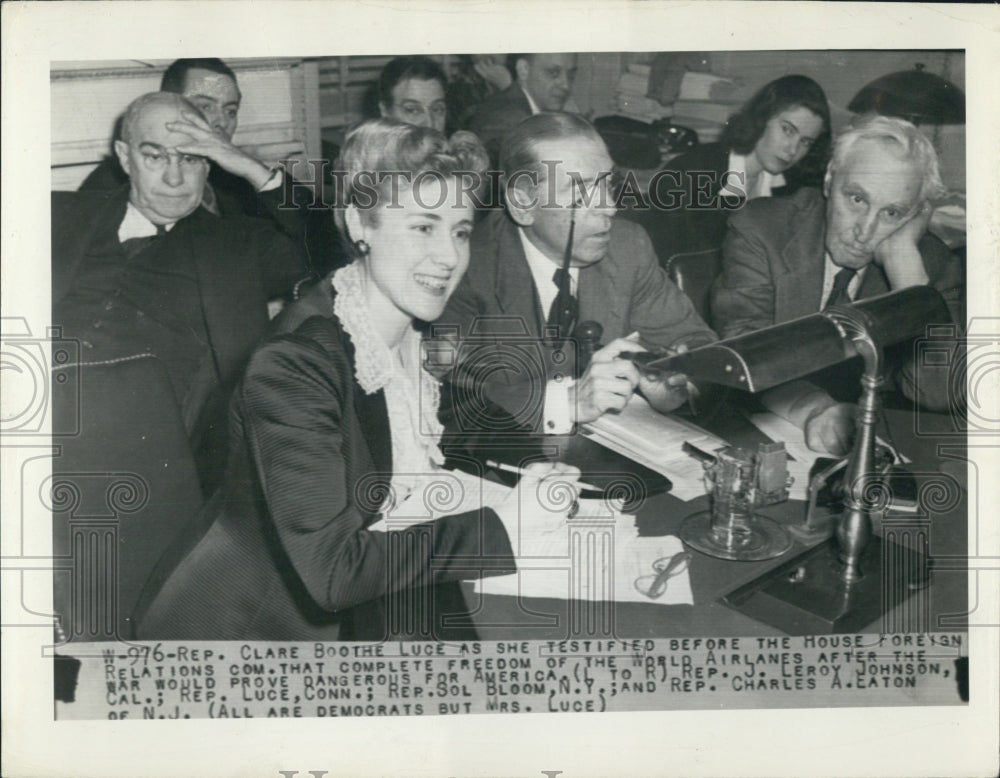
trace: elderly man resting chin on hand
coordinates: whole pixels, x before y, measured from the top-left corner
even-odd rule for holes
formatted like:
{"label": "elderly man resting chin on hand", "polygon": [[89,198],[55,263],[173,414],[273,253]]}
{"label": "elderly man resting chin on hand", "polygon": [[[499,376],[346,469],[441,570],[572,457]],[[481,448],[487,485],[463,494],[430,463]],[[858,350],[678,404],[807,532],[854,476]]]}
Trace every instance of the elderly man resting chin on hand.
{"label": "elderly man resting chin on hand", "polygon": [[[731,218],[723,253],[723,271],[712,289],[712,311],[720,336],[729,337],[818,312],[828,307],[916,285],[931,285],[944,295],[953,323],[963,324],[964,275],[959,262],[938,239],[926,232],[931,210],[928,201],[942,191],[937,156],[931,144],[911,123],[877,116],[839,136],[821,191],[805,188],[789,198],[769,198],[752,202]],[[765,392],[760,398],[768,409],[802,428],[810,449],[841,455],[849,450],[854,430],[855,405],[837,401],[827,391],[808,381],[796,381]],[[949,405],[947,378],[940,369],[917,367],[911,355],[896,366],[896,384],[907,397],[930,409],[939,410]]]}

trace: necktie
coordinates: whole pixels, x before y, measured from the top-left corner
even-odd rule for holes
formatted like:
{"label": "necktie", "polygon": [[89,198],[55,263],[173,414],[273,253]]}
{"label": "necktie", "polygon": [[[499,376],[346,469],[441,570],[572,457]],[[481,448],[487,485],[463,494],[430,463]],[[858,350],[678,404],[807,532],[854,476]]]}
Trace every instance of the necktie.
{"label": "necktie", "polygon": [[134,238],[130,238],[122,242],[121,245],[127,259],[131,260],[158,238],[167,232],[165,225],[156,225],[156,235]]}
{"label": "necktie", "polygon": [[549,312],[547,323],[548,327],[558,327],[559,338],[566,338],[570,336],[575,325],[578,314],[578,301],[573,295],[571,289],[571,276],[567,270],[560,268],[554,272],[553,281],[559,290],[553,302]]}
{"label": "necktie", "polygon": [[848,292],[848,287],[850,283],[857,271],[851,268],[842,268],[835,276],[833,286],[825,304],[824,309],[828,308],[833,305],[837,305],[848,304],[852,302]]}

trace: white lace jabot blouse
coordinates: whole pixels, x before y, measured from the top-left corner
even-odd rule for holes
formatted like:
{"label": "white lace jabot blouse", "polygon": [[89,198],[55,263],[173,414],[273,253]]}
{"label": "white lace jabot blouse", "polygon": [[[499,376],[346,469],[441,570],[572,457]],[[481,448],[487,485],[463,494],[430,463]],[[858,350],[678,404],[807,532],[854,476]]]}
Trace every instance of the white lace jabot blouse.
{"label": "white lace jabot blouse", "polygon": [[331,281],[335,290],[334,312],[355,348],[355,379],[368,395],[383,389],[385,398],[391,435],[393,471],[390,493],[382,507],[383,514],[400,504],[413,491],[435,475],[445,461],[439,447],[443,428],[437,418],[440,393],[438,381],[422,367],[421,336],[415,329],[410,328],[397,349],[390,349],[372,327],[364,296],[360,264],[353,263],[335,272]]}

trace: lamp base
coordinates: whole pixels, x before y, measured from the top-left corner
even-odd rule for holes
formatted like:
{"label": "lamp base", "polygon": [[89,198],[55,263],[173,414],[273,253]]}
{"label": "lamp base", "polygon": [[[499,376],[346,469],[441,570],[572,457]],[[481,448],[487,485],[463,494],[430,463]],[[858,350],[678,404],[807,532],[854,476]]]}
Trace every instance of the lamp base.
{"label": "lamp base", "polygon": [[805,524],[789,525],[785,528],[793,538],[804,546],[812,546],[834,535],[842,513],[842,505],[835,511],[829,510],[823,515],[818,515],[818,511],[814,511],[808,516]]}
{"label": "lamp base", "polygon": [[712,531],[712,511],[703,511],[692,515],[685,519],[679,533],[682,540],[697,551],[717,558],[740,561],[758,561],[779,557],[791,548],[791,540],[781,525],[772,519],[755,513],[748,533],[744,535],[729,534]]}
{"label": "lamp base", "polygon": [[856,633],[930,583],[930,576],[927,556],[907,548],[873,536],[861,559],[862,578],[849,584],[844,582],[837,541],[832,539],[807,551],[724,596],[721,601],[732,608],[790,634]]}

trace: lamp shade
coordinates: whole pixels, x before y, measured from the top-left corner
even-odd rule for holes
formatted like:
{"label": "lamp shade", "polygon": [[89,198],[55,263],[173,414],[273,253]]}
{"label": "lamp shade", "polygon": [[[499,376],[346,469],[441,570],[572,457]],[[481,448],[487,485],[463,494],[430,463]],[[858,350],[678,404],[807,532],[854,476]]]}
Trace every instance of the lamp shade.
{"label": "lamp shade", "polygon": [[[758,392],[810,374],[858,355],[857,349],[838,324],[830,312],[813,314],[718,342],[681,354],[655,360],[646,365],[647,369],[682,372],[692,379]],[[915,286],[858,301],[851,306],[875,345],[883,348],[923,334],[928,324],[950,321],[946,305],[939,292],[928,286]]]}
{"label": "lamp shade", "polygon": [[953,83],[935,74],[926,72],[919,65],[912,70],[895,72],[881,77],[862,88],[848,105],[848,110],[857,113],[875,112],[880,115],[903,118],[915,124],[965,124],[965,96],[963,91]]}

